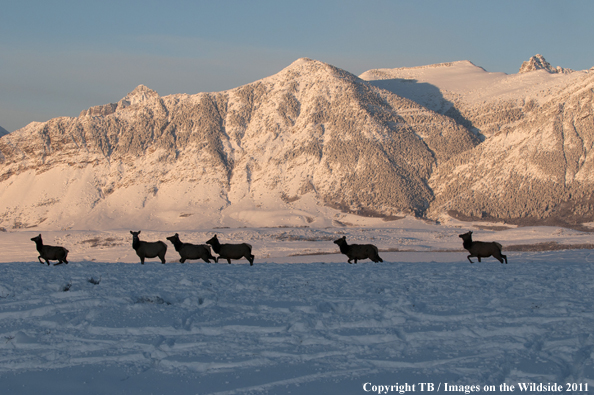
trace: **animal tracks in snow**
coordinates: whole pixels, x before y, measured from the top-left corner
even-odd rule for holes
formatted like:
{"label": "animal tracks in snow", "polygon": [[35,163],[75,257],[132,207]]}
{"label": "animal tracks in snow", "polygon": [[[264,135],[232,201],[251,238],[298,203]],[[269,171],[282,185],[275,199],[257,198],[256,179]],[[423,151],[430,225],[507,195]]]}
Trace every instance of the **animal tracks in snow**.
{"label": "animal tracks in snow", "polygon": [[[306,257],[302,263],[241,265],[169,263],[165,268],[157,261],[144,264],[76,262],[54,268],[31,263],[2,263],[0,297],[0,376],[10,390],[19,383],[30,385],[39,378],[58,387],[59,377],[77,372],[71,385],[83,390],[82,380],[90,383],[99,380],[134,394],[150,388],[187,388],[199,393],[239,394],[271,391],[304,393],[332,387],[354,394],[368,380],[417,380],[499,385],[503,382],[581,382],[594,384],[594,337],[590,334],[594,323],[594,270],[587,261],[589,251],[561,251],[542,253],[509,253],[510,265],[439,262],[396,262],[348,264],[315,262],[319,257]],[[68,292],[58,290],[62,284],[72,284]],[[99,284],[89,283],[88,278],[102,278]]]}

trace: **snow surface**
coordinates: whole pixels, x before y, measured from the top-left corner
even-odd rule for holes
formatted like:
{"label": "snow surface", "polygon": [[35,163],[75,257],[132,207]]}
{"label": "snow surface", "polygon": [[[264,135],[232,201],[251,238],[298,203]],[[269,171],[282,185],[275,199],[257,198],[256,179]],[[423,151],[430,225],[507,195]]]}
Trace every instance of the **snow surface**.
{"label": "snow surface", "polygon": [[500,72],[488,72],[469,61],[459,61],[455,62],[415,67],[388,69],[377,69],[364,72],[360,77],[383,89],[386,89],[400,96],[410,99],[435,111],[443,114],[452,106],[447,101],[453,98],[461,98],[468,103],[473,103],[477,105],[495,100],[517,100],[530,98],[542,103],[555,96],[558,91],[576,81],[581,80],[589,71],[578,71],[567,74],[552,74],[544,70],[540,70],[528,73],[508,75]]}
{"label": "snow surface", "polygon": [[[179,232],[183,242],[202,243],[216,231],[222,242],[249,242],[257,259],[251,268],[244,259],[233,264],[196,262],[180,264],[173,246],[168,243],[167,265],[153,259],[141,266],[131,247],[129,230],[43,232],[44,243],[68,247],[70,264],[51,267],[39,264],[32,238],[37,231],[0,232],[0,348],[0,380],[3,394],[365,394],[369,386],[415,384],[415,392],[422,392],[419,383],[432,383],[444,393],[444,384],[483,386],[525,383],[577,383],[594,388],[594,304],[594,253],[590,250],[506,252],[506,246],[554,241],[564,244],[591,243],[591,234],[566,229],[543,227],[490,230],[454,221],[439,226],[409,218],[375,227],[288,228],[234,228]],[[502,242],[509,264],[504,265],[491,258],[470,265],[457,234],[472,229],[477,240]],[[384,263],[361,262],[350,266],[331,241],[344,235],[350,243],[374,243],[379,247]],[[143,230],[141,240],[164,240],[169,233]]]}

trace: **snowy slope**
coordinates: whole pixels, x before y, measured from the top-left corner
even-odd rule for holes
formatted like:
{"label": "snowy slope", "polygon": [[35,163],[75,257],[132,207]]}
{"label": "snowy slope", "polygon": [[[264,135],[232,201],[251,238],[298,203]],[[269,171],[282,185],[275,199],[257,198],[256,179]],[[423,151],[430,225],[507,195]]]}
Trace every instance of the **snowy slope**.
{"label": "snowy slope", "polygon": [[481,135],[483,142],[448,162],[442,163],[432,175],[430,185],[435,196],[428,214],[435,219],[447,213],[462,219],[491,219],[524,224],[560,224],[571,226],[593,221],[592,196],[594,185],[592,177],[592,142],[594,138],[594,74],[590,71],[574,71],[550,67],[543,57],[538,55],[525,64],[519,74],[489,73],[467,61],[412,68],[371,70],[360,76],[373,84],[415,101],[448,116]]}
{"label": "snowy slope", "polygon": [[[0,379],[4,392],[24,394],[228,394],[285,393],[365,394],[374,385],[414,384],[420,393],[419,383],[432,383],[444,393],[444,384],[466,386],[495,387],[498,394],[500,385],[538,384],[594,386],[593,338],[594,256],[590,250],[523,252],[505,251],[512,244],[555,240],[568,244],[592,241],[590,234],[559,228],[512,228],[499,232],[475,229],[476,239],[501,241],[510,264],[503,265],[492,258],[470,265],[464,252],[438,252],[442,249],[460,249],[462,228],[432,225],[413,219],[399,221],[402,227],[309,229],[305,228],[226,229],[181,233],[182,241],[202,242],[215,231],[226,241],[250,241],[257,261],[251,268],[244,259],[233,264],[179,263],[171,246],[165,266],[151,259],[142,267],[132,252],[130,235],[123,231],[100,232],[66,231],[44,234],[46,243],[66,245],[71,251],[71,264],[52,267],[38,264],[30,231],[0,233],[3,263],[0,278]],[[352,242],[375,242],[385,263],[348,265],[331,240],[344,235]],[[165,237],[167,233],[147,232],[146,241]],[[418,252],[385,252],[389,248],[411,249]],[[329,254],[293,256],[297,251]]]}
{"label": "snowy slope", "polygon": [[529,72],[508,75],[500,72],[489,72],[469,61],[460,61],[433,65],[408,68],[384,69],[376,69],[365,72],[360,77],[376,86],[386,89],[400,96],[408,98],[441,114],[445,114],[471,124],[476,131],[487,137],[529,114],[524,114],[524,106],[533,106],[559,100],[558,95],[566,88],[572,86],[585,87],[591,74],[587,71],[579,71],[559,74],[540,69]]}

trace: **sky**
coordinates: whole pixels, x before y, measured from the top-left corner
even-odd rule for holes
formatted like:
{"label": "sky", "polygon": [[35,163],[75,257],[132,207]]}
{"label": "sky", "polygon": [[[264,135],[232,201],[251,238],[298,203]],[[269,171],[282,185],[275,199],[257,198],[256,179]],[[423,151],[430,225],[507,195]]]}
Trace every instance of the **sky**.
{"label": "sky", "polygon": [[217,92],[237,87],[275,74],[299,58],[306,57],[329,63],[357,75],[371,69],[409,67],[467,59],[490,72],[516,73],[523,62],[537,54],[542,54],[551,65],[580,70],[594,67],[594,23],[594,0],[555,1],[545,0],[431,0],[389,1],[385,0],[213,1],[125,1],[0,0],[2,19],[0,26],[0,126],[11,132],[35,121],[40,123],[59,116],[74,117],[89,107],[118,101],[141,83],[163,95],[179,93]]}

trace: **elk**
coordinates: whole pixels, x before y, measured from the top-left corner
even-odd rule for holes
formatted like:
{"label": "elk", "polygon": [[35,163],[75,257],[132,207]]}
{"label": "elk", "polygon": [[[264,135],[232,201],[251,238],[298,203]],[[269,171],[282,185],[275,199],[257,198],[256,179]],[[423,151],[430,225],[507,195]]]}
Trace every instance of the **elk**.
{"label": "elk", "polygon": [[346,241],[346,236],[341,237],[333,242],[338,245],[341,253],[345,254],[349,258],[347,263],[352,264],[351,259],[356,265],[357,260],[366,259],[370,259],[374,262],[383,262],[379,255],[378,249],[375,245],[369,244],[360,245],[358,244],[353,244],[349,245]]}
{"label": "elk", "polygon": [[478,262],[481,262],[481,258],[492,256],[498,260],[503,264],[504,260],[507,265],[507,256],[502,254],[502,244],[495,242],[490,242],[472,241],[472,231],[468,232],[458,236],[463,239],[463,247],[470,253],[467,257],[471,264],[474,262],[469,258],[474,257],[478,258]]}
{"label": "elk", "polygon": [[166,263],[165,259],[165,255],[167,250],[167,246],[163,241],[151,242],[142,241],[138,238],[141,231],[136,232],[130,231],[133,236],[133,241],[132,246],[141,260],[141,264],[145,264],[144,263],[145,258],[152,258],[159,257],[163,265]]}
{"label": "elk", "polygon": [[179,238],[178,232],[175,235],[167,238],[174,246],[176,250],[180,256],[180,262],[183,263],[188,259],[201,259],[210,264],[210,259],[214,259],[215,263],[219,260],[211,254],[211,249],[210,245],[198,245],[187,243],[183,243]]}
{"label": "elk", "polygon": [[36,243],[36,248],[40,255],[38,257],[39,262],[42,264],[45,263],[40,259],[44,259],[48,266],[50,265],[50,260],[57,260],[59,261],[53,265],[55,266],[64,263],[68,264],[67,255],[69,251],[65,248],[60,246],[54,246],[44,245],[42,240],[41,233],[39,235],[30,239]]}
{"label": "elk", "polygon": [[231,264],[231,259],[240,259],[244,257],[250,262],[250,266],[253,266],[254,257],[251,253],[252,246],[246,243],[236,244],[220,244],[220,242],[215,234],[211,239],[205,242],[213,247],[214,252],[218,254],[220,258],[226,259],[229,264]]}

